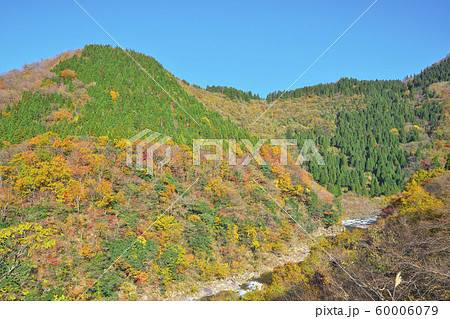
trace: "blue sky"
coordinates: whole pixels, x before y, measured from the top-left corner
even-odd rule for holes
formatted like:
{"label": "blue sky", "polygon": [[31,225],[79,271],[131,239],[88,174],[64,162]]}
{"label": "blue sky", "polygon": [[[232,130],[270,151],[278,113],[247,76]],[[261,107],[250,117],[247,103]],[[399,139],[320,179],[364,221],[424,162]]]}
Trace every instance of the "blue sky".
{"label": "blue sky", "polygon": [[[203,87],[207,85],[227,85],[265,95],[276,90],[284,90],[375,0],[336,1],[274,1],[257,0],[197,1],[131,1],[76,0],[123,46],[153,56],[176,76]],[[418,72],[450,53],[450,1],[439,0],[412,1],[379,0],[305,75],[293,88],[320,83],[333,82],[342,77],[355,77],[359,79],[401,79],[405,76]],[[23,64],[53,56],[68,49],[81,48],[87,43],[115,44],[72,0],[15,1],[2,2],[0,13],[0,72],[21,68]]]}

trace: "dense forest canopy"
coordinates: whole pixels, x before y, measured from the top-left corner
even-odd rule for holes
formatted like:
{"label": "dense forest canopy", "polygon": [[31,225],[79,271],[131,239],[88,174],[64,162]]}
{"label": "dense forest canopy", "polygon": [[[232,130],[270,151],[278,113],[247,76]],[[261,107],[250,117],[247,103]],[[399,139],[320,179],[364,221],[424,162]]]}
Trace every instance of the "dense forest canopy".
{"label": "dense forest canopy", "polygon": [[249,92],[245,92],[241,90],[236,89],[232,87],[222,86],[209,86],[209,84],[206,88],[207,91],[211,92],[224,94],[226,96],[230,99],[235,99],[244,101],[248,102],[252,99],[259,100],[260,98],[261,97],[257,94],[253,94],[250,90]]}
{"label": "dense forest canopy", "polygon": [[418,87],[425,91],[428,86],[433,83],[441,82],[446,81],[450,81],[450,54],[446,58],[436,63],[422,71],[420,74],[414,76],[412,80],[407,84],[411,87]]}
{"label": "dense forest canopy", "polygon": [[356,94],[368,96],[378,96],[396,93],[400,94],[408,90],[407,86],[399,80],[378,80],[362,81],[352,78],[341,78],[340,80],[334,83],[322,84],[300,88],[284,92],[282,91],[273,92],[268,94],[266,99],[270,102],[274,101],[280,98],[282,99],[297,98],[306,95],[315,95],[332,97],[337,94],[348,95],[352,95]]}
{"label": "dense forest canopy", "polygon": [[[132,51],[128,52],[161,86],[155,84],[122,49],[90,44],[84,48],[80,56],[74,54],[71,59],[62,60],[52,71],[56,74],[50,80],[58,84],[63,83],[68,84],[70,94],[63,96],[57,93],[46,95],[25,91],[20,101],[7,107],[6,111],[10,116],[0,118],[0,139],[16,144],[26,139],[45,132],[49,129],[63,136],[74,135],[97,136],[108,135],[113,138],[129,138],[145,128],[151,129],[172,137],[175,141],[191,145],[193,138],[225,138],[231,136],[239,139],[249,135],[229,121],[225,120],[216,112],[207,110],[198,100],[187,94],[178,83],[176,79],[151,57]],[[57,121],[53,123],[48,117],[53,115],[63,107],[70,121]],[[50,85],[46,79],[43,85]]]}

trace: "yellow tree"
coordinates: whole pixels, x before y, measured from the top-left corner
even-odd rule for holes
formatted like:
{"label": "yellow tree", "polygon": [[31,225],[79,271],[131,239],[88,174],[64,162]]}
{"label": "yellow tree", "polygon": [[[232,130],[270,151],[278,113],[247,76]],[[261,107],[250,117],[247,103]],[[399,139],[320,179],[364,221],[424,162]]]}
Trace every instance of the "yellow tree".
{"label": "yellow tree", "polygon": [[53,236],[56,230],[49,228],[45,228],[41,225],[36,223],[25,223],[0,230],[0,266],[0,282],[8,277],[25,261],[27,257],[39,251],[51,248],[56,242]]}
{"label": "yellow tree", "polygon": [[2,222],[6,216],[6,213],[10,205],[16,200],[16,196],[12,193],[12,188],[8,187],[1,187],[0,185],[0,222]]}
{"label": "yellow tree", "polygon": [[67,189],[65,196],[66,201],[70,204],[74,205],[77,209],[78,212],[80,212],[80,208],[81,204],[87,200],[87,196],[89,191],[89,188],[85,186],[83,182],[74,180],[71,180]]}
{"label": "yellow tree", "polygon": [[115,91],[111,90],[113,91],[110,91],[111,99],[115,102],[117,99],[119,95],[119,93]]}

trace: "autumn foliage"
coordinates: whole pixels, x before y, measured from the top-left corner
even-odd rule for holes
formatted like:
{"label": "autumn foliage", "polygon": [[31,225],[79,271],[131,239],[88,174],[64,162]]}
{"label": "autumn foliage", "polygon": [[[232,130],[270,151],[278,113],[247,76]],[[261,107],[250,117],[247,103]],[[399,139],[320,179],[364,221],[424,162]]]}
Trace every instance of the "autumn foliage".
{"label": "autumn foliage", "polygon": [[[120,140],[111,140],[107,135],[86,140],[70,136],[63,138],[58,134],[50,132],[32,137],[26,150],[12,155],[9,161],[0,167],[0,212],[2,220],[13,224],[4,230],[7,234],[17,232],[25,234],[20,225],[49,237],[48,245],[36,246],[30,237],[30,244],[38,249],[29,254],[20,255],[25,264],[40,260],[35,264],[39,271],[38,282],[46,282],[54,293],[51,299],[66,298],[98,299],[119,298],[133,299],[132,294],[143,287],[157,287],[156,291],[147,291],[157,298],[180,287],[187,282],[225,277],[251,267],[251,260],[262,259],[285,250],[285,246],[302,237],[301,232],[296,236],[291,235],[293,221],[256,185],[250,183],[250,174],[224,164],[214,170],[215,162],[204,162],[200,169],[190,166],[192,152],[188,146],[173,149],[175,160],[161,170],[155,170],[156,176],[150,179],[145,174],[125,166],[125,148]],[[274,155],[267,159],[274,168],[263,172],[251,165],[252,173],[264,187],[268,188],[281,206],[298,209],[307,198],[305,191],[308,186],[299,180],[296,173],[282,168]],[[23,291],[32,291],[37,294],[42,289],[23,278],[18,287],[7,282],[1,286],[6,293],[2,298],[28,299]],[[96,277],[88,270],[97,267],[107,267],[113,263],[112,272],[94,287],[88,284]],[[203,182],[194,185],[190,191],[191,196],[178,197],[193,181],[188,177],[192,169],[197,169]],[[61,266],[71,278],[68,283],[60,279],[61,273],[52,270]],[[247,185],[242,193],[238,192],[243,182]],[[9,277],[15,278],[20,274],[10,271]],[[118,286],[112,283],[119,280],[124,283]],[[319,225],[324,222],[320,219],[313,221]],[[15,249],[22,250],[17,241]],[[16,216],[23,216],[19,222]],[[55,291],[62,291],[64,297]]]}
{"label": "autumn foliage", "polygon": [[61,71],[61,77],[63,77],[65,79],[69,78],[76,79],[77,75],[76,73],[70,70],[65,70]]}

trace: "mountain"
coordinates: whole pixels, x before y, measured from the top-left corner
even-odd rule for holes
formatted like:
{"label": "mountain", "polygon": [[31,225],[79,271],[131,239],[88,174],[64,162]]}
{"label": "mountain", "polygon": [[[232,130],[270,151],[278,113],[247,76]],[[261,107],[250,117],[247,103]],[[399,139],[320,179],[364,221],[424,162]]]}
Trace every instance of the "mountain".
{"label": "mountain", "polygon": [[432,66],[425,69],[419,74],[416,76],[412,77],[408,84],[409,87],[414,88],[419,88],[423,91],[427,90],[428,86],[434,83],[450,81],[450,66],[449,68],[450,61],[450,55],[447,55],[447,57],[433,64]]}
{"label": "mountain", "polygon": [[[420,90],[419,79],[428,83],[436,83],[446,78],[449,67],[447,58],[434,66],[425,70],[408,84],[398,80],[390,81],[359,81],[355,79],[344,78],[334,83],[306,87],[286,92],[277,92],[269,94],[265,100],[249,100],[229,97],[220,93],[211,93],[195,86],[185,86],[188,91],[199,99],[209,108],[215,110],[238,125],[244,127],[257,136],[271,138],[282,136],[296,139],[299,146],[307,139],[313,139],[320,148],[327,165],[319,167],[311,160],[308,169],[315,179],[335,195],[348,191],[363,195],[377,196],[394,194],[400,191],[413,173],[421,166],[428,168],[432,161],[437,168],[445,164],[447,149],[443,148],[430,152],[434,132],[448,131],[448,93],[445,81],[437,91],[432,85],[427,91]],[[439,137],[443,140],[448,140],[450,136],[446,133]]]}
{"label": "mountain", "polygon": [[[298,261],[300,251],[310,244],[310,238],[332,235],[343,230],[339,222],[349,205],[346,199],[355,198],[369,206],[386,198],[401,216],[403,211],[412,220],[416,214],[430,216],[432,224],[446,220],[446,209],[430,214],[438,205],[427,196],[433,192],[420,180],[420,189],[414,189],[429,206],[425,211],[415,210],[412,197],[407,208],[398,208],[418,174],[429,174],[428,179],[446,177],[440,167],[449,168],[448,143],[449,83],[444,81],[448,63],[444,60],[405,83],[400,81],[359,81],[355,79],[342,79],[335,83],[270,94],[266,99],[229,87],[211,86],[204,89],[174,77],[153,58],[134,51],[99,45],[90,45],[0,75],[0,300],[138,300],[184,299],[202,294],[203,286],[215,281],[235,278],[274,267],[289,260]],[[171,150],[171,161],[162,166],[154,165],[152,175],[145,169],[136,169],[127,164],[127,140],[145,130],[159,133],[172,139],[154,154],[160,160]],[[224,158],[236,156],[237,166],[200,156],[200,165],[193,165],[194,139],[233,139],[237,141],[235,150],[227,140]],[[253,159],[247,166],[242,163],[258,140],[284,137],[297,140],[299,148],[290,150],[286,166],[281,161],[281,148],[267,143],[261,145],[260,153],[267,165],[260,165]],[[303,167],[294,164],[305,140],[314,140],[325,161],[325,167],[309,160]],[[266,299],[286,298],[263,292]],[[338,238],[334,247],[338,253],[343,245]],[[325,256],[313,254],[311,258],[319,258],[328,265]],[[133,161],[146,160],[145,156],[133,155]],[[145,136],[133,142],[135,147]],[[205,152],[214,151],[212,144]],[[398,195],[398,199],[383,196]]]}
{"label": "mountain", "polygon": [[[449,206],[449,173],[439,169],[432,172],[421,171],[415,174],[400,195],[392,199],[391,205],[383,210],[385,218],[367,231],[357,230],[340,234],[333,238],[324,240],[312,247],[312,251],[304,261],[298,264],[290,263],[275,269],[269,282],[263,290],[249,293],[245,296],[245,300],[380,300],[384,301],[397,300],[448,300],[450,282],[448,278],[449,266],[448,242]],[[234,295],[221,298],[236,299]]]}
{"label": "mountain", "polygon": [[[84,48],[4,76],[2,80],[6,96],[32,73],[34,85],[26,86],[21,98],[3,107],[0,120],[2,148],[0,155],[0,187],[1,299],[38,300],[176,298],[176,291],[191,295],[202,282],[252,271],[264,265],[270,266],[302,241],[305,235],[291,230],[298,222],[308,233],[335,224],[339,218],[340,210],[332,195],[311,181],[306,171],[297,166],[289,159],[290,166],[280,166],[278,148],[265,144],[260,151],[268,164],[262,167],[255,164],[231,166],[213,161],[202,161],[200,166],[192,165],[192,138],[252,138],[251,134],[207,108],[179,85],[178,81],[153,59],[138,53],[105,46],[90,45]],[[172,137],[172,161],[152,174],[126,166],[126,140],[146,128]],[[245,156],[243,143],[239,142],[235,153],[239,164]],[[129,53],[163,88],[150,79],[130,58]]]}
{"label": "mountain", "polygon": [[[52,70],[53,76],[42,79],[41,87],[49,87],[47,95],[26,90],[18,102],[8,106],[5,111],[9,116],[3,116],[0,126],[0,139],[15,144],[34,136],[50,130],[63,136],[74,135],[100,136],[109,134],[110,138],[129,138],[144,128],[148,128],[173,137],[176,142],[191,143],[193,138],[221,138],[231,135],[240,138],[248,136],[245,132],[228,121],[223,120],[218,113],[209,111],[194,98],[188,95],[171,75],[153,58],[133,52],[125,52],[118,48],[91,45],[84,48],[81,52],[59,62]],[[59,112],[65,112],[67,121],[54,121],[54,115]],[[67,89],[61,93],[51,88],[64,85]],[[137,63],[160,85],[155,84],[146,73],[141,71]],[[111,92],[117,92],[118,96],[112,99]],[[136,62],[132,60],[129,53]]]}

